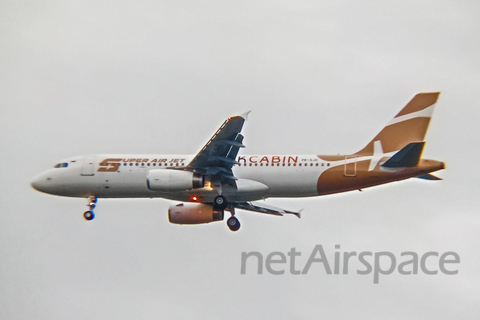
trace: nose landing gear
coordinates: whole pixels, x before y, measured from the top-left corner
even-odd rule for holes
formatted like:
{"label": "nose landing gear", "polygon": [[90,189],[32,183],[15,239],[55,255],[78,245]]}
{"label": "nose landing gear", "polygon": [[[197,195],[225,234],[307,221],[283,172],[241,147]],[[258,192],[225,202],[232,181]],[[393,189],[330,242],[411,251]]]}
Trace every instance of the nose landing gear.
{"label": "nose landing gear", "polygon": [[84,211],[84,215],[83,213],[85,219],[88,221],[93,220],[95,216],[93,211],[86,211],[85,213]]}
{"label": "nose landing gear", "polygon": [[89,201],[87,205],[89,208],[89,210],[85,212],[84,213],[83,215],[86,220],[89,221],[93,220],[95,217],[93,210],[96,206],[97,198],[93,196],[92,196],[88,198],[88,202]]}

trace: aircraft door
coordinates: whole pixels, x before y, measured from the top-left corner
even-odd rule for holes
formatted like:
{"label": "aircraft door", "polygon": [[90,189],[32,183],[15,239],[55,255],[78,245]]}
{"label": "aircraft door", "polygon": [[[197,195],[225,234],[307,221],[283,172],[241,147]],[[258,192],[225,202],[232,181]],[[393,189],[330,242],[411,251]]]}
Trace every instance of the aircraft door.
{"label": "aircraft door", "polygon": [[356,156],[347,156],[345,157],[344,176],[349,177],[355,177],[356,175],[356,169],[357,165],[356,160]]}
{"label": "aircraft door", "polygon": [[81,176],[93,176],[94,174],[94,157],[92,156],[86,156],[82,159]]}

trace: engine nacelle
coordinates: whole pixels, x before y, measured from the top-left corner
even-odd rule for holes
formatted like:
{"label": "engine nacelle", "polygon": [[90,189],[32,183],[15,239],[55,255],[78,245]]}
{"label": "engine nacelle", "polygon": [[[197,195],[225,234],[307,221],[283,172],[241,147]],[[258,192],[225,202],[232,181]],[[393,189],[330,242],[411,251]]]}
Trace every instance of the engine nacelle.
{"label": "engine nacelle", "polygon": [[199,224],[208,223],[216,221],[222,221],[224,217],[224,213],[223,210],[218,211],[213,209],[212,205],[208,205],[199,203],[181,203],[177,204],[172,204],[169,208],[168,212],[169,222],[176,224]]}
{"label": "engine nacelle", "polygon": [[156,169],[148,171],[147,178],[147,185],[149,189],[153,191],[170,192],[184,191],[193,189],[202,188],[204,187],[204,176],[189,171],[185,171],[164,169]]}

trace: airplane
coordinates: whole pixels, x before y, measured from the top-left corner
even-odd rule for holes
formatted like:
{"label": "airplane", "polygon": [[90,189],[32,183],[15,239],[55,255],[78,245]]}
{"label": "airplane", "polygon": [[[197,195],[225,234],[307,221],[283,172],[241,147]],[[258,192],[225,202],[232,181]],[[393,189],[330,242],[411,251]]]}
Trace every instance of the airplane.
{"label": "airplane", "polygon": [[64,160],[37,176],[30,184],[34,189],[52,195],[87,198],[89,210],[84,213],[84,218],[89,221],[96,217],[93,211],[99,198],[164,198],[181,202],[171,204],[168,211],[169,222],[176,224],[201,224],[224,220],[225,211],[231,213],[226,225],[233,231],[239,230],[241,224],[235,215],[237,209],[279,216],[290,214],[300,217],[300,212],[286,210],[263,204],[256,201],[268,198],[289,197],[311,197],[351,191],[415,177],[430,180],[442,180],[430,173],[447,168],[442,161],[423,159],[424,140],[434,108],[439,96],[439,92],[417,94],[361,151],[345,155],[242,155],[238,153],[244,146],[241,131],[249,113],[228,118],[196,155],[157,155],[99,154],[79,156]]}

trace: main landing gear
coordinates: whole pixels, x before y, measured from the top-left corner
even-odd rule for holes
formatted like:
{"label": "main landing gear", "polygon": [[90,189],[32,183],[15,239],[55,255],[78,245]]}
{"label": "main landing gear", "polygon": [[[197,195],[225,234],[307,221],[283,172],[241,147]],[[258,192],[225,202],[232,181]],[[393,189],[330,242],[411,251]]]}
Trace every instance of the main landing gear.
{"label": "main landing gear", "polygon": [[231,231],[238,231],[240,227],[241,226],[239,221],[236,217],[232,215],[227,221],[227,225]]}
{"label": "main landing gear", "polygon": [[213,203],[214,208],[218,209],[219,210],[223,210],[227,208],[228,204],[228,203],[225,197],[221,195],[214,197],[214,205]]}
{"label": "main landing gear", "polygon": [[231,231],[238,231],[240,227],[241,226],[239,221],[235,216],[235,208],[234,206],[229,204],[225,197],[221,195],[215,197],[213,203],[214,210],[219,210],[223,211],[228,208],[228,212],[229,210],[231,214],[231,216],[227,221],[227,225]]}
{"label": "main landing gear", "polygon": [[95,217],[93,210],[96,206],[97,198],[93,196],[92,196],[88,198],[89,203],[87,205],[89,208],[89,210],[85,212],[84,213],[83,215],[86,220],[89,221],[94,219]]}
{"label": "main landing gear", "polygon": [[232,216],[227,220],[227,225],[231,231],[238,231],[240,227],[240,223],[239,221],[235,216],[235,210],[233,205],[230,205],[225,197],[221,195],[219,195],[214,198],[213,205],[214,210],[218,210],[223,212],[224,210],[228,208]]}

